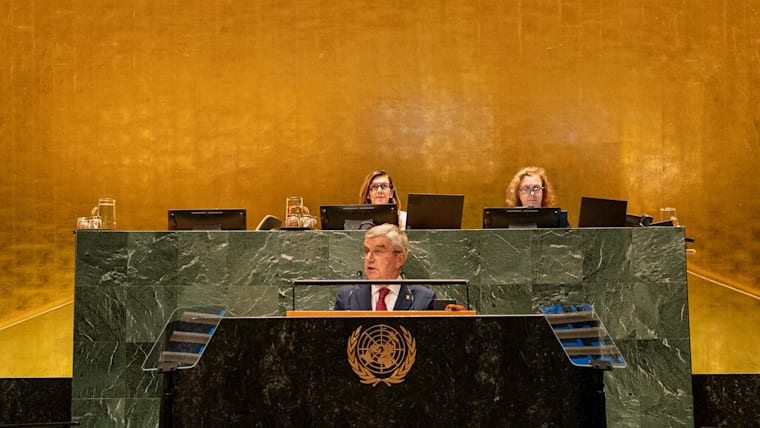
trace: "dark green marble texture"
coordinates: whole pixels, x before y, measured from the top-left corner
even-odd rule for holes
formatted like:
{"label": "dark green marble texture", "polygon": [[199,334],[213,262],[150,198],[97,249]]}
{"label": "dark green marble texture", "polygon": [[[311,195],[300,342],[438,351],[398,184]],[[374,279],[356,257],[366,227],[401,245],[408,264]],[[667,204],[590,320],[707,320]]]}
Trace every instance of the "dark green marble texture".
{"label": "dark green marble texture", "polygon": [[[293,279],[352,279],[362,268],[361,254],[363,231],[228,231],[166,232],[84,231],[76,234],[74,361],[72,416],[86,426],[136,426],[134,419],[153,427],[158,417],[150,414],[160,396],[160,380],[140,370],[141,363],[171,313],[179,306],[224,305],[232,317],[278,317],[293,307]],[[405,272],[408,278],[469,279],[469,305],[481,315],[537,313],[541,305],[554,302],[591,303],[627,358],[628,367],[605,373],[608,426],[693,426],[684,228],[661,228],[409,231],[411,249]],[[330,310],[334,302],[335,287],[296,287],[296,309]],[[467,293],[463,287],[435,287],[439,297],[452,297],[464,305]]]}
{"label": "dark green marble texture", "polygon": [[[223,320],[197,368],[174,373],[175,397],[174,422],[176,427],[196,427],[201,420],[206,427],[349,427],[417,426],[454,427],[465,426],[498,427],[600,427],[606,410],[599,394],[603,372],[570,365],[545,319],[539,315],[527,316],[372,318],[231,318]],[[405,329],[414,339],[414,362],[401,383],[390,386],[381,383],[374,386],[362,384],[347,360],[347,345],[353,333],[369,331],[379,325],[398,331]]]}

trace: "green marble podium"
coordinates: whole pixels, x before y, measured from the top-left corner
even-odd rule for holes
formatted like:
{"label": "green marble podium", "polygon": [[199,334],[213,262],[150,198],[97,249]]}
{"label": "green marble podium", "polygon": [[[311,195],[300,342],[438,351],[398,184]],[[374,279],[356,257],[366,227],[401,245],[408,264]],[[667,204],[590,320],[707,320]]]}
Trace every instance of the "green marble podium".
{"label": "green marble podium", "polygon": [[[225,305],[230,315],[242,317],[279,317],[292,307],[292,279],[351,279],[362,266],[362,232],[283,231],[195,232],[160,232],[88,231],[76,233],[74,368],[72,388],[72,417],[86,427],[157,426],[160,404],[161,378],[141,371],[142,362],[169,315],[179,306]],[[408,278],[469,279],[470,306],[481,315],[537,313],[541,304],[553,302],[591,303],[628,362],[628,367],[604,373],[608,426],[693,426],[693,417],[684,235],[683,228],[623,228],[613,229],[409,231],[411,253],[405,269]],[[296,288],[296,305],[298,310],[330,310],[335,290],[328,287]],[[436,290],[440,296],[451,296],[463,303],[464,290],[450,288]]]}

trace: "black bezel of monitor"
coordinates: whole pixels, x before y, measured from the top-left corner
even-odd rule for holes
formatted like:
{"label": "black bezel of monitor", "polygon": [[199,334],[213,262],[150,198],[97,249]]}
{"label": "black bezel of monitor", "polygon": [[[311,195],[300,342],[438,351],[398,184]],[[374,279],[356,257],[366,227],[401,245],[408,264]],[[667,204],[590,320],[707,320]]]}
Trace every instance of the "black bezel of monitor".
{"label": "black bezel of monitor", "polygon": [[559,228],[563,227],[562,220],[561,209],[552,207],[522,207],[506,208],[502,207],[490,208],[487,207],[483,209],[483,228]]}
{"label": "black bezel of monitor", "polygon": [[406,229],[461,229],[464,200],[464,194],[409,193],[407,199],[407,208]]}
{"label": "black bezel of monitor", "polygon": [[239,208],[235,209],[168,209],[168,230],[246,230],[246,209]]}
{"label": "black bezel of monitor", "polygon": [[627,200],[619,200],[602,198],[588,197],[582,196],[581,201],[578,224],[579,228],[590,227],[626,227],[627,211]]}
{"label": "black bezel of monitor", "polygon": [[320,207],[320,217],[322,230],[367,230],[374,226],[387,223],[398,225],[398,207],[394,204],[345,204],[343,205],[324,205]]}

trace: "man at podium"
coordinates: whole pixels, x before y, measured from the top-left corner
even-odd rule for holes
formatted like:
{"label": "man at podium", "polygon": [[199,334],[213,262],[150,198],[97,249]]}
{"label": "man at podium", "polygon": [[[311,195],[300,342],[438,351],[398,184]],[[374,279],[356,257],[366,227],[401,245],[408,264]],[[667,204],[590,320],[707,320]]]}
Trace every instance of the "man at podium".
{"label": "man at podium", "polygon": [[[436,294],[428,288],[420,285],[396,284],[363,284],[341,287],[337,292],[335,310],[393,311],[404,310],[432,310]],[[363,248],[364,268],[364,273],[369,280],[402,280],[401,269],[406,261],[408,256],[409,243],[406,234],[393,224],[383,224],[372,228],[366,232]]]}

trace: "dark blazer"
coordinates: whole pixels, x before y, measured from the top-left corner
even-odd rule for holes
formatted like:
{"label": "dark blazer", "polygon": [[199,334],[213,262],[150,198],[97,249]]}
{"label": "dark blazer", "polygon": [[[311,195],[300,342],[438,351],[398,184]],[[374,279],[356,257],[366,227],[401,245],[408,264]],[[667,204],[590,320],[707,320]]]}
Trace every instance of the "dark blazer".
{"label": "dark blazer", "polygon": [[[424,286],[402,284],[394,307],[394,311],[401,310],[433,310],[433,302],[436,298],[435,293],[430,289]],[[344,286],[338,289],[334,310],[372,310],[371,285],[367,284]]]}

